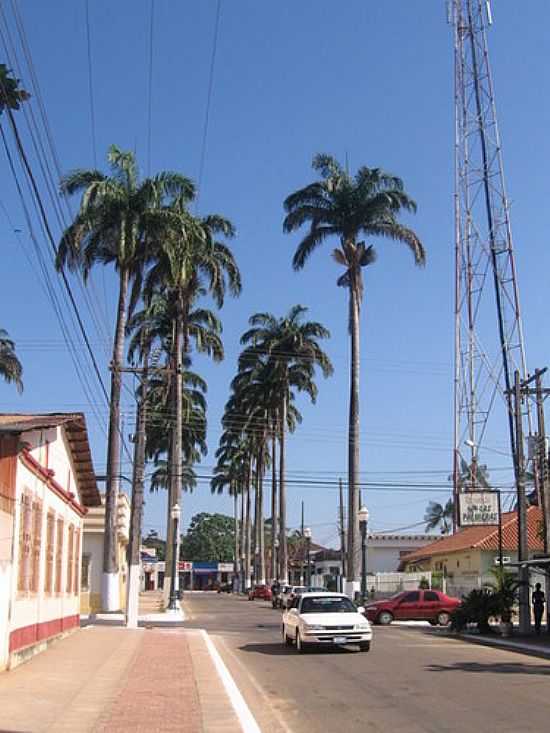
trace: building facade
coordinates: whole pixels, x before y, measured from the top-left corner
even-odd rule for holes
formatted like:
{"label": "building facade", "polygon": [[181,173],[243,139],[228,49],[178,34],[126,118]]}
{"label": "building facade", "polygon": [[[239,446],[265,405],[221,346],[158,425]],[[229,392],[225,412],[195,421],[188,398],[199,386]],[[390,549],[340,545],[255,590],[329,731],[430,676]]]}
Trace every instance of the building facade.
{"label": "building facade", "polygon": [[[103,565],[103,550],[105,526],[105,497],[102,493],[100,506],[90,508],[84,520],[81,583],[81,614],[92,614],[101,611],[101,584]],[[130,501],[125,493],[119,493],[118,497],[117,518],[117,553],[119,572],[119,603],[118,610],[122,611],[126,609],[128,568],[127,559],[127,548],[129,540],[130,522]]]}
{"label": "building facade", "polygon": [[83,521],[88,508],[99,504],[100,500],[92,464],[84,414],[55,414],[47,415],[0,415],[0,669],[12,667],[44,648],[51,640],[79,627],[80,602],[79,598]]}

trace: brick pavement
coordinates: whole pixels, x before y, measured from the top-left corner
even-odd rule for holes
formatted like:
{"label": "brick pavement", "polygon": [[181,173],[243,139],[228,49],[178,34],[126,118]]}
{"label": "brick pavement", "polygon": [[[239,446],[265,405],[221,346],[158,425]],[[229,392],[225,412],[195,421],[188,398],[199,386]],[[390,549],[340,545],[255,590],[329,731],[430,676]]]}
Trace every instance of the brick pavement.
{"label": "brick pavement", "polygon": [[158,733],[162,732],[199,733],[203,730],[198,694],[188,642],[185,635],[176,631],[162,631],[150,630],[144,632],[142,641],[130,667],[126,671],[115,699],[111,707],[103,713],[99,725],[94,729],[94,733],[122,733],[129,731],[136,733]]}
{"label": "brick pavement", "polygon": [[240,730],[240,726],[201,636],[198,632],[175,629],[150,629],[130,630],[114,627],[92,626],[54,644],[46,651],[12,671],[0,674],[0,731],[40,733],[136,733],[221,733]]}

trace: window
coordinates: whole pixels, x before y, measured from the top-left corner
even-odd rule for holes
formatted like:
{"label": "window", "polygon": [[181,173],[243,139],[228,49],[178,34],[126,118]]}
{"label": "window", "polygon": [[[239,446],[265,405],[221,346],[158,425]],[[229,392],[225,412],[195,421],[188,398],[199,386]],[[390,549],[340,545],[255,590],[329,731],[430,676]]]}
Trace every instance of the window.
{"label": "window", "polygon": [[2,436],[0,439],[0,510],[13,515],[15,506],[15,477],[17,461],[17,452],[18,438],[10,436]]}
{"label": "window", "polygon": [[32,536],[32,501],[31,496],[27,493],[23,493],[21,500],[21,505],[19,535],[19,548],[18,587],[18,591],[23,592],[28,591],[30,584],[31,560]]}
{"label": "window", "polygon": [[67,563],[66,588],[66,593],[69,594],[72,592],[73,576],[73,569],[74,535],[74,529],[73,525],[69,525],[68,532],[68,540]]}
{"label": "window", "polygon": [[310,613],[352,613],[356,611],[356,608],[348,598],[338,597],[331,597],[321,596],[319,597],[309,597],[303,598],[302,602],[301,613],[305,614]]}
{"label": "window", "polygon": [[402,600],[403,603],[415,603],[419,602],[420,597],[420,593],[418,592],[410,592],[405,595]]}
{"label": "window", "polygon": [[456,565],[457,568],[461,567],[460,566],[460,561],[457,560]]}
{"label": "window", "polygon": [[73,594],[77,595],[79,591],[79,559],[80,549],[79,545],[80,541],[80,533],[79,529],[75,529],[74,538],[74,549],[73,572]]}
{"label": "window", "polygon": [[30,582],[30,588],[31,592],[36,593],[39,591],[40,565],[42,537],[42,503],[37,499],[32,502],[32,533],[31,537],[32,555],[32,564]]}
{"label": "window", "polygon": [[64,538],[64,523],[63,519],[57,519],[57,530],[55,558],[55,592],[59,595],[62,591],[62,562]]}
{"label": "window", "polygon": [[83,553],[82,557],[81,574],[81,591],[86,592],[90,590],[90,579],[91,559],[91,555],[88,553]]}
{"label": "window", "polygon": [[55,517],[54,513],[50,511],[47,515],[46,534],[46,567],[44,587],[45,594],[53,594],[54,556],[55,532]]}
{"label": "window", "polygon": [[439,597],[437,593],[433,591],[425,591],[424,594],[424,601],[429,602],[439,602]]}

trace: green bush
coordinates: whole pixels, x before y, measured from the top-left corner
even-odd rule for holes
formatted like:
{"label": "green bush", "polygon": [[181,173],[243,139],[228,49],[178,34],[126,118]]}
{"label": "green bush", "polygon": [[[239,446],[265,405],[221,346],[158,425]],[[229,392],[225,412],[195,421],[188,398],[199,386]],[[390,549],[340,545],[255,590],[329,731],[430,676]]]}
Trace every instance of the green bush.
{"label": "green bush", "polygon": [[489,622],[490,617],[500,616],[500,612],[502,607],[499,595],[490,589],[486,588],[482,589],[474,589],[464,597],[461,604],[451,615],[451,630],[461,631],[470,623],[475,623],[480,633],[491,633]]}
{"label": "green bush", "polygon": [[418,586],[420,590],[425,590],[430,588],[430,584],[427,578],[426,577],[422,577],[420,581]]}

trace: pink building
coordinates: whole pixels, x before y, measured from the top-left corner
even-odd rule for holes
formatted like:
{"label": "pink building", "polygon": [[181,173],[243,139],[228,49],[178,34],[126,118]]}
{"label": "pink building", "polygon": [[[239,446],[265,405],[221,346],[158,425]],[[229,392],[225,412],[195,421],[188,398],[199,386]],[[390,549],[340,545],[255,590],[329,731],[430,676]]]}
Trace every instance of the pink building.
{"label": "pink building", "polygon": [[80,602],[79,598],[83,521],[88,507],[100,505],[100,499],[93,468],[84,415],[58,413],[44,415],[0,414],[0,669],[11,668],[46,647],[50,641],[79,627]]}

